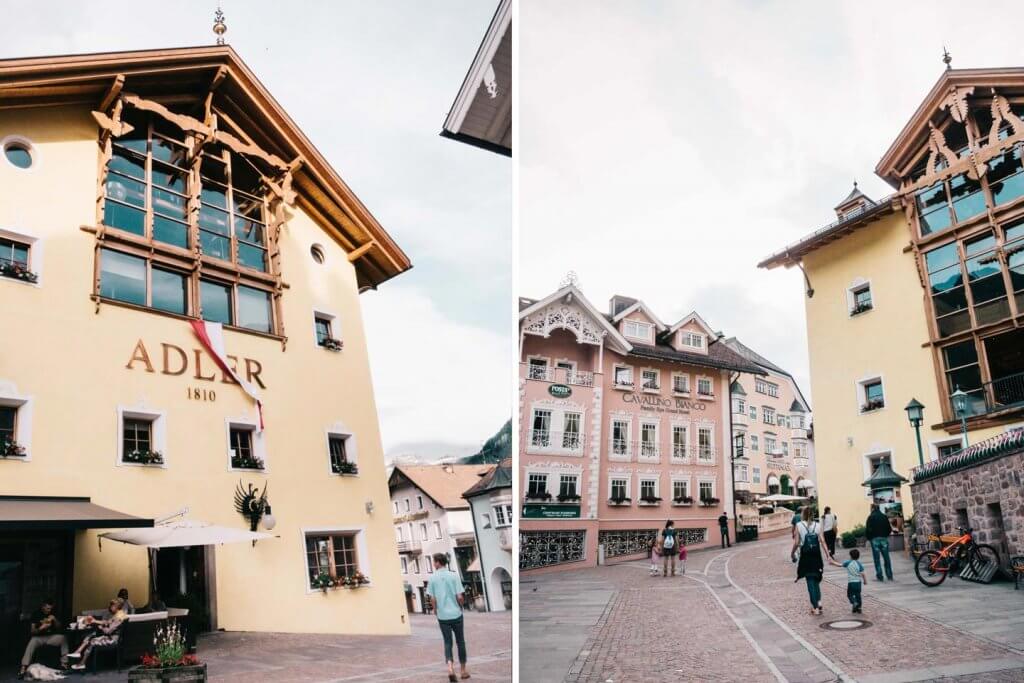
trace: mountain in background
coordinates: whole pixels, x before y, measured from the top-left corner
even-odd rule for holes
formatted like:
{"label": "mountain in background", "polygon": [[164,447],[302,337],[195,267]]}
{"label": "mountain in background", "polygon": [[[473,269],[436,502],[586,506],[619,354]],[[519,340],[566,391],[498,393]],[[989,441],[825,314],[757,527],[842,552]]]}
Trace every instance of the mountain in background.
{"label": "mountain in background", "polygon": [[486,441],[480,451],[473,455],[463,458],[460,462],[464,464],[487,464],[498,463],[502,460],[511,456],[511,420],[508,420],[498,432]]}

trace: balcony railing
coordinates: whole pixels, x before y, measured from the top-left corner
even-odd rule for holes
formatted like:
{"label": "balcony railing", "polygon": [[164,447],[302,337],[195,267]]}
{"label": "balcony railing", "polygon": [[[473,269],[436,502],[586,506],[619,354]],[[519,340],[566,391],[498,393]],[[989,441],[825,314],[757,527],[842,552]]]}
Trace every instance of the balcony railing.
{"label": "balcony railing", "polygon": [[658,462],[660,459],[660,447],[657,443],[645,441],[641,441],[637,451],[638,457],[638,461],[643,462]]}
{"label": "balcony railing", "polygon": [[805,457],[793,457],[793,464],[795,468],[805,469],[809,467],[809,458]]}
{"label": "balcony railing", "polygon": [[559,382],[572,385],[589,387],[593,386],[594,376],[592,372],[573,370],[565,368],[555,368],[543,366],[534,366],[532,365],[527,367],[527,378],[531,380],[554,382]]}
{"label": "balcony railing", "polygon": [[528,451],[563,452],[582,453],[584,444],[585,435],[579,432],[569,431],[534,430],[529,431]]}
{"label": "balcony railing", "polygon": [[703,445],[699,445],[697,451],[697,464],[713,464],[715,459],[715,451],[714,447]]}
{"label": "balcony railing", "polygon": [[625,439],[610,438],[609,443],[609,454],[610,458],[622,461],[629,461],[635,449],[635,442],[631,442]]}
{"label": "balcony railing", "polygon": [[408,540],[404,541],[398,541],[398,552],[401,553],[418,554],[422,553],[422,543],[418,540]]}
{"label": "balcony railing", "polygon": [[672,453],[671,458],[676,461],[687,461],[690,457],[690,450],[686,444],[677,444],[672,445]]}
{"label": "balcony railing", "polygon": [[[981,388],[967,392],[966,408],[967,416],[971,417],[1015,407],[1024,406],[1024,372],[992,380],[983,384]],[[957,416],[955,405],[950,398],[951,414]]]}

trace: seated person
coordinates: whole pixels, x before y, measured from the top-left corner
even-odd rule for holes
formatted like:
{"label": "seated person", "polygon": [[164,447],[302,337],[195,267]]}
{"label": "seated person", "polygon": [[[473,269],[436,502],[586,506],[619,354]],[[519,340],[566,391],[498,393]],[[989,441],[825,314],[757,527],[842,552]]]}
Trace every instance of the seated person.
{"label": "seated person", "polygon": [[85,623],[97,631],[87,636],[76,651],[68,654],[68,658],[80,660],[70,668],[76,670],[81,670],[85,668],[88,658],[94,647],[113,645],[119,641],[120,636],[118,631],[123,622],[128,618],[123,608],[123,603],[120,598],[116,598],[108,605],[108,618],[104,620],[97,620],[90,616],[85,618]]}
{"label": "seated person", "polygon": [[149,602],[143,609],[143,611],[150,612],[160,612],[167,611],[167,606],[160,597],[159,593],[157,591],[153,591]]}
{"label": "seated person", "polygon": [[28,667],[32,662],[35,651],[38,647],[47,645],[60,647],[61,653],[61,663],[63,667],[67,667],[68,645],[67,638],[61,633],[62,625],[53,612],[55,602],[51,599],[45,599],[38,610],[32,617],[31,629],[31,636],[24,653],[21,663],[21,669],[18,677],[23,678]]}
{"label": "seated person", "polygon": [[136,609],[132,602],[129,599],[128,595],[128,590],[125,588],[121,588],[116,596],[121,599],[123,603],[125,612],[130,615],[135,613]]}

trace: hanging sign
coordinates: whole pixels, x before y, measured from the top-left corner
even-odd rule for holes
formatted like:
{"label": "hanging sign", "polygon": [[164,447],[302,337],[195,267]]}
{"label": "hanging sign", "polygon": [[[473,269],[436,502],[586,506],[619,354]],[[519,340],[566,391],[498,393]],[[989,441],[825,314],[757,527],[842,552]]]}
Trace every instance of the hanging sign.
{"label": "hanging sign", "polygon": [[570,386],[563,384],[551,384],[548,388],[549,393],[556,398],[567,398],[572,395],[572,390]]}

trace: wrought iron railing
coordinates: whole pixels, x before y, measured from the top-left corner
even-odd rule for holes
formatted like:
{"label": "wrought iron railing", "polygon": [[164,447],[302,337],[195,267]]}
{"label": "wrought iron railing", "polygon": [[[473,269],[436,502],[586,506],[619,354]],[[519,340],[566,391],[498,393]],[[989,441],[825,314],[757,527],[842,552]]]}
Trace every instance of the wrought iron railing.
{"label": "wrought iron railing", "polygon": [[528,443],[531,449],[581,451],[584,444],[584,436],[581,432],[569,431],[554,431],[538,429],[530,430]]}
{"label": "wrought iron railing", "polygon": [[[966,400],[966,413],[968,417],[980,415],[1013,407],[1024,406],[1024,372],[992,380],[983,384],[981,388],[966,392],[969,396]],[[955,404],[950,396],[950,403],[953,416],[959,416]]]}

